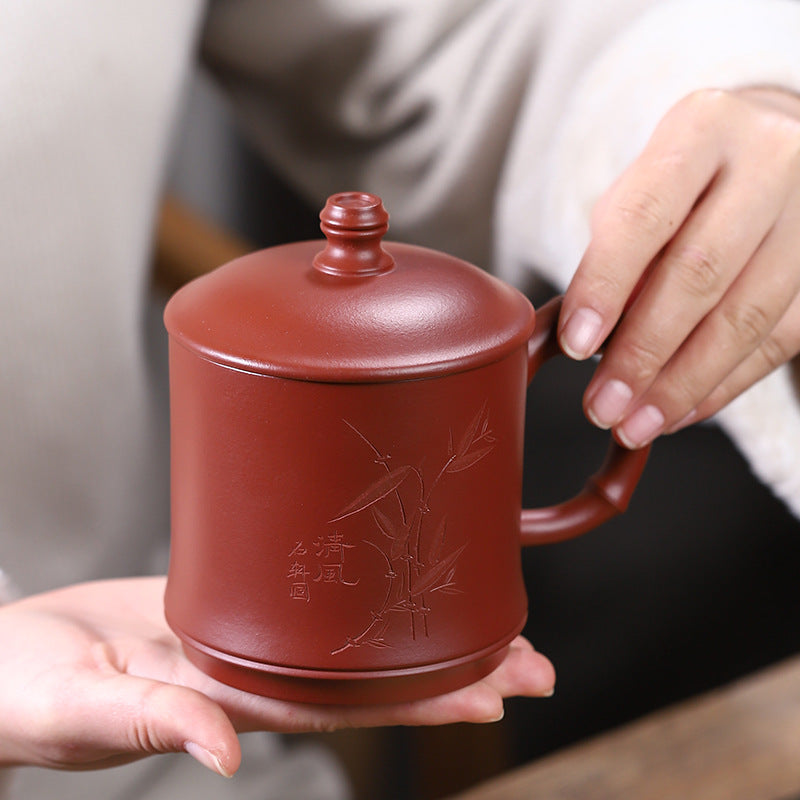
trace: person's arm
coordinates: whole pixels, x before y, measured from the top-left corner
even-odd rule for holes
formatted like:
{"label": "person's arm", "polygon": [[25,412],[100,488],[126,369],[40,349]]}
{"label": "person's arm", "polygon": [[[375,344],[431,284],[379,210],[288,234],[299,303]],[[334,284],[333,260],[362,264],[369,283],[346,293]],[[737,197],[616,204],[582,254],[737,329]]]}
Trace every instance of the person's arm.
{"label": "person's arm", "polygon": [[[533,264],[558,287],[568,287],[561,323],[561,345],[578,357],[593,353],[616,327],[584,400],[589,416],[632,446],[714,413],[761,478],[800,516],[800,413],[790,361],[800,345],[798,310],[798,102],[793,92],[800,89],[800,5],[792,0],[680,1],[659,3],[630,22],[580,72],[535,170],[526,144],[538,126],[532,113],[523,123],[501,187],[498,244],[501,263],[514,275]],[[618,322],[634,291],[640,298]]]}
{"label": "person's arm", "polygon": [[86,583],[31,597],[0,607],[0,641],[4,643],[0,666],[0,767],[23,764],[65,769],[96,769],[124,763],[153,754],[184,751],[215,772],[230,777],[241,761],[236,731],[265,730],[284,732],[323,731],[346,727],[388,725],[435,725],[453,722],[491,722],[503,717],[503,698],[512,695],[545,696],[553,692],[554,673],[549,661],[520,636],[513,642],[503,663],[491,674],[475,684],[443,696],[397,705],[348,707],[306,705],[268,699],[230,688],[205,675],[187,661],[177,638],[165,624],[163,612],[164,578],[145,578]]}

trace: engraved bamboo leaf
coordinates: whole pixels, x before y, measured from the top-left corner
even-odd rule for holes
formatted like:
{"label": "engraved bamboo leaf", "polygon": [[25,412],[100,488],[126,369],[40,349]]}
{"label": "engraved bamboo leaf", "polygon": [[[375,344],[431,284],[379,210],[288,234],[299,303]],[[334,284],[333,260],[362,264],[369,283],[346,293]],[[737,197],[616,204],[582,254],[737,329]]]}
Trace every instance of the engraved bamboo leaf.
{"label": "engraved bamboo leaf", "polygon": [[330,520],[331,524],[361,511],[375,504],[399,487],[412,470],[411,466],[405,465],[390,471],[372,484],[362,493],[343,509],[337,516]]}
{"label": "engraved bamboo leaf", "polygon": [[486,405],[484,404],[477,416],[472,421],[461,438],[455,451],[456,456],[459,458],[465,455],[474,442],[479,429],[483,421],[486,410]]}
{"label": "engraved bamboo leaf", "polygon": [[465,548],[466,544],[460,547],[438,563],[434,565],[414,578],[410,583],[409,592],[411,596],[416,596],[432,589],[454,567],[455,563]]}
{"label": "engraved bamboo leaf", "polygon": [[375,505],[372,509],[372,514],[375,521],[376,525],[382,534],[389,539],[394,540],[397,534],[392,520]]}
{"label": "engraved bamboo leaf", "polygon": [[406,554],[407,552],[407,544],[411,530],[418,515],[414,517],[409,525],[400,525],[399,529],[395,525],[379,508],[373,507],[372,512],[379,530],[392,541],[390,549],[390,557],[392,561]]}
{"label": "engraved bamboo leaf", "polygon": [[448,574],[444,582],[431,589],[431,593],[435,592],[439,592],[450,595],[458,594],[462,594],[461,590],[455,588],[455,567]]}
{"label": "engraved bamboo leaf", "polygon": [[393,541],[391,547],[390,556],[393,561],[398,558],[406,554],[406,547],[409,536],[409,529],[403,529]]}
{"label": "engraved bamboo leaf", "polygon": [[437,527],[432,540],[428,557],[428,563],[432,565],[440,561],[446,534],[447,523],[446,518],[443,518]]}
{"label": "engraved bamboo leaf", "polygon": [[492,443],[463,454],[455,458],[447,467],[446,471],[449,473],[456,473],[470,468],[492,451],[494,446]]}

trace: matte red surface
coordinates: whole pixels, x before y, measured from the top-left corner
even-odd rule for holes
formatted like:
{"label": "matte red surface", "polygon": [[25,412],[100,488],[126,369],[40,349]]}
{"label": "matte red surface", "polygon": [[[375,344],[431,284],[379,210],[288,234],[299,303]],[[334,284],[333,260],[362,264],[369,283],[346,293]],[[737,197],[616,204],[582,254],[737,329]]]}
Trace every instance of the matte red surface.
{"label": "matte red surface", "polygon": [[183,640],[189,658],[216,678],[246,690],[304,702],[378,703],[438,694],[472,682],[494,668],[525,621],[527,606],[520,564],[520,542],[553,541],[580,533],[625,507],[644,460],[613,445],[607,465],[579,498],[551,509],[521,513],[522,451],[526,386],[542,359],[553,356],[554,306],[544,312],[534,334],[534,311],[524,296],[468,264],[432,251],[380,242],[387,216],[371,195],[333,197],[322,216],[329,242],[303,243],[252,254],[192,283],[171,300],[165,316],[169,331],[172,438],[172,549],[165,605],[168,622]]}

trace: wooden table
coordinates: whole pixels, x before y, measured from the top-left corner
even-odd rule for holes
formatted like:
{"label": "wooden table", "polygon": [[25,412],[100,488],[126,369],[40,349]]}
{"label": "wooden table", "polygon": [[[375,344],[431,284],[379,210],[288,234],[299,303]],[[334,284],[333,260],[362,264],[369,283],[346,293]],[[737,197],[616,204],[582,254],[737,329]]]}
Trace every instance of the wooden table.
{"label": "wooden table", "polygon": [[794,658],[726,687],[649,716],[631,724],[545,758],[458,795],[457,800],[649,800],[792,800],[800,797],[800,657]]}

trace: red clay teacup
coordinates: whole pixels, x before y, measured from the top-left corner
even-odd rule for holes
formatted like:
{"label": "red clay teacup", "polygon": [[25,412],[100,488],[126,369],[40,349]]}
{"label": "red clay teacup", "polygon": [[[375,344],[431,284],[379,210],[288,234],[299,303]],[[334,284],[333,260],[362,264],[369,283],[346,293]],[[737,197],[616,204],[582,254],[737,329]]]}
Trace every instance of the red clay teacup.
{"label": "red clay teacup", "polygon": [[305,702],[374,703],[418,698],[455,689],[489,674],[526,621],[527,607],[519,546],[557,541],[585,532],[625,508],[646,460],[646,451],[627,451],[612,442],[606,462],[578,497],[554,507],[521,511],[525,389],[542,361],[559,352],[554,333],[559,300],[536,312],[524,295],[472,265],[442,253],[399,243],[381,243],[389,219],[379,199],[360,192],[331,196],[320,217],[328,242],[312,241],[273,248],[242,257],[183,287],[169,302],[165,316],[170,338],[173,522],[165,614],[192,661],[215,678],[250,692]]}

